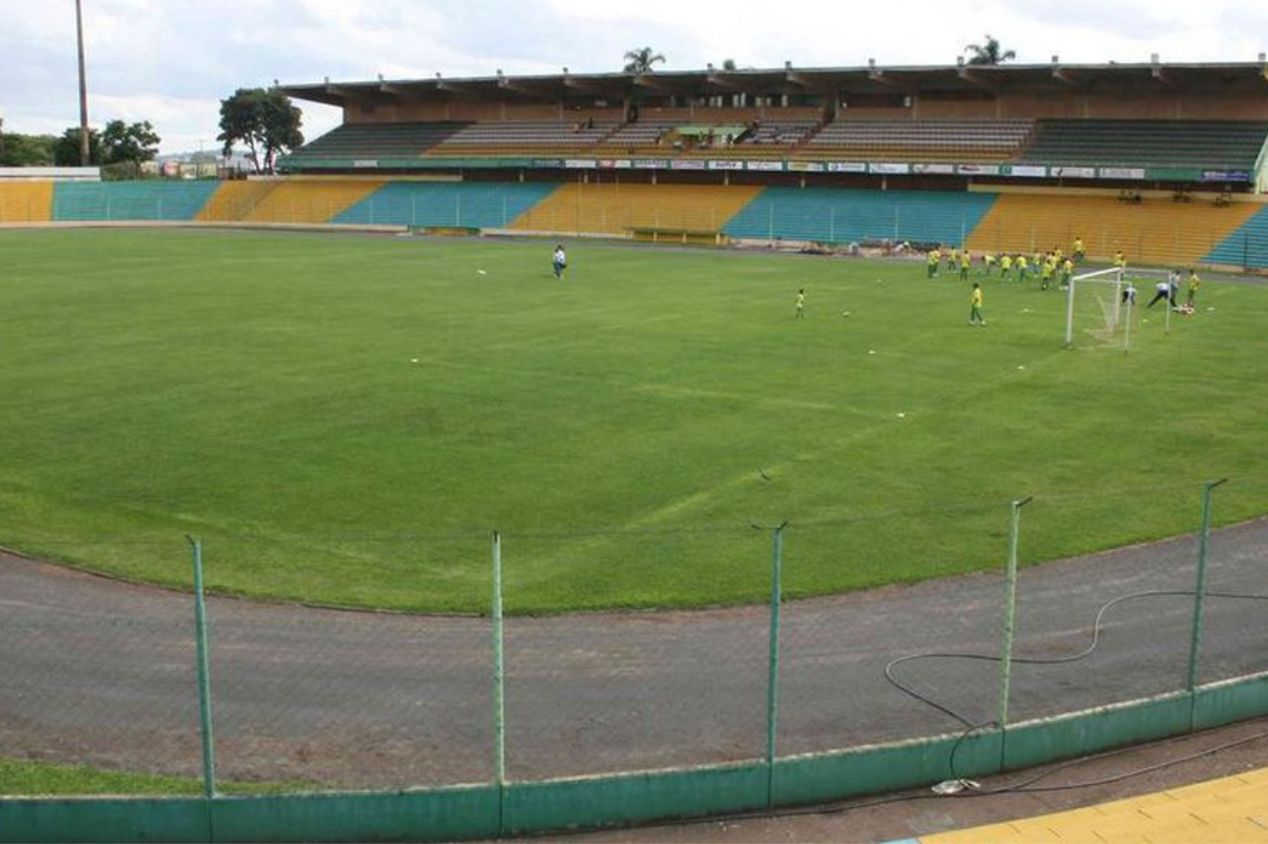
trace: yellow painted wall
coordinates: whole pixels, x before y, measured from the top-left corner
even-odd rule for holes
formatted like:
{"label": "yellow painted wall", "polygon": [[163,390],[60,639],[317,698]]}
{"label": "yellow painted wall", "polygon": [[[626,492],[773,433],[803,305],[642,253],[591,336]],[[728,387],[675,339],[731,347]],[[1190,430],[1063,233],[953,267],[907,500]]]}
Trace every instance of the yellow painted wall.
{"label": "yellow painted wall", "polygon": [[273,187],[241,217],[243,221],[285,223],[326,223],[382,186],[385,180],[343,180],[333,179],[289,180],[269,183]]}
{"label": "yellow painted wall", "polygon": [[972,251],[1045,251],[1057,246],[1070,253],[1074,237],[1082,237],[1089,258],[1108,259],[1121,248],[1129,263],[1183,265],[1197,262],[1254,214],[1261,206],[1251,203],[1236,203],[1220,208],[1207,198],[1178,203],[1169,198],[1147,197],[1137,204],[1121,202],[1116,196],[1095,196],[1046,192],[1039,194],[1002,193],[967,240]]}
{"label": "yellow painted wall", "polygon": [[760,192],[761,188],[743,186],[574,184],[564,185],[513,222],[512,229],[566,233],[625,234],[632,228],[676,228],[716,232]]}
{"label": "yellow painted wall", "polygon": [[43,182],[8,181],[0,183],[0,223],[25,222],[48,222],[51,218],[53,187],[53,182]]}
{"label": "yellow painted wall", "polygon": [[229,181],[220,184],[213,195],[196,217],[199,221],[240,221],[246,218],[279,183],[267,181]]}

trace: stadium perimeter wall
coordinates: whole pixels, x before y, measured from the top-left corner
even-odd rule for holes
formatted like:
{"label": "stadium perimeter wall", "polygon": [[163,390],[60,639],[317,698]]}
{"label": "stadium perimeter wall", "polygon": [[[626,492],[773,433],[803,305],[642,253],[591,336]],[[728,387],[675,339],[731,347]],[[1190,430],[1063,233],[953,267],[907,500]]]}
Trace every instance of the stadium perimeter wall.
{"label": "stadium perimeter wall", "polygon": [[993,729],[777,759],[769,766],[765,761],[543,781],[459,786],[388,793],[338,793],[252,797],[170,798],[0,799],[0,842],[135,842],[153,840],[194,842],[415,840],[442,841],[615,825],[806,804],[928,785],[953,776],[980,776],[1204,729],[1268,714],[1268,672],[1128,702]]}
{"label": "stadium perimeter wall", "polygon": [[1089,258],[1107,260],[1120,248],[1132,263],[1268,270],[1268,196],[1177,195],[1166,191],[1139,191],[1126,198],[1116,189],[1022,188],[982,184],[969,191],[705,184],[591,184],[533,179],[529,181],[331,177],[304,177],[243,182],[116,182],[110,183],[0,182],[0,224],[46,224],[52,222],[197,222],[242,224],[395,225],[475,230],[493,228],[554,235],[642,236],[657,231],[770,241],[815,241],[839,244],[880,240],[967,245],[973,251],[1033,252],[1059,246],[1069,251],[1075,237],[1084,238]]}

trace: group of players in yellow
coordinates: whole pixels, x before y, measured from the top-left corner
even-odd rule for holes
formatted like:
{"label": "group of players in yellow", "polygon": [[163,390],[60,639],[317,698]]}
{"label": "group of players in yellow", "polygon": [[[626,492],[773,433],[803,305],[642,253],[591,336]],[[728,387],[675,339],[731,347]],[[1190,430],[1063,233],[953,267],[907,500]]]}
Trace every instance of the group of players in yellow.
{"label": "group of players in yellow", "polygon": [[[1076,266],[1083,261],[1085,253],[1082,238],[1075,238],[1072,251],[1068,256],[1058,245],[1048,252],[1037,252],[1029,257],[1022,253],[1012,254],[1005,252],[996,254],[986,253],[981,256],[981,276],[992,277],[997,267],[1001,279],[1023,282],[1034,276],[1040,280],[1040,289],[1047,289],[1056,277],[1062,290],[1068,286]],[[958,270],[960,280],[967,281],[974,267],[976,257],[966,248],[937,246],[929,252],[927,258],[927,278],[939,277],[944,269],[951,272]],[[1125,267],[1127,261],[1120,250],[1115,256],[1115,265]]]}

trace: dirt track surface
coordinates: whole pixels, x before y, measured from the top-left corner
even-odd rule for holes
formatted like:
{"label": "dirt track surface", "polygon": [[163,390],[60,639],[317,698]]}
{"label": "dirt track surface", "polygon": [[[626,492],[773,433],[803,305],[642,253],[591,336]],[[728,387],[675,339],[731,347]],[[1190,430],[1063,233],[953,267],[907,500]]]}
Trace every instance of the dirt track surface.
{"label": "dirt track surface", "polygon": [[[307,780],[342,787],[394,787],[488,780],[492,774],[492,645],[488,619],[358,613],[214,598],[209,601],[217,761],[221,778]],[[753,759],[764,753],[768,613],[765,606],[694,612],[590,614],[506,622],[506,705],[508,774],[519,779]],[[192,600],[188,595],[126,584],[21,558],[0,555],[0,755],[192,775],[199,771]],[[778,748],[781,755],[956,731],[960,723],[897,691],[884,678],[885,665],[897,657],[928,650],[998,654],[1004,580],[998,572],[789,603],[783,607]],[[1184,684],[1193,601],[1188,595],[1128,599],[1106,613],[1100,647],[1081,662],[1051,666],[1014,666],[1010,718],[1019,720],[1177,689]],[[1187,537],[1023,569],[1018,599],[1017,656],[1061,656],[1087,647],[1096,610],[1109,600],[1134,593],[1193,589],[1197,542]],[[1201,679],[1205,682],[1268,669],[1268,602],[1212,596],[1207,601]],[[975,723],[995,717],[997,663],[928,658],[899,666],[902,679]],[[1212,541],[1208,591],[1268,594],[1268,518],[1216,531]]]}

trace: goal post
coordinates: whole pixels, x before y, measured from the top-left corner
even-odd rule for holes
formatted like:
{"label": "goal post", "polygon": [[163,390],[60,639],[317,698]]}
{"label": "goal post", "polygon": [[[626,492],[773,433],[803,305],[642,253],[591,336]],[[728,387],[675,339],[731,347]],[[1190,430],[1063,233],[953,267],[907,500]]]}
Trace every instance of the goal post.
{"label": "goal post", "polygon": [[[1138,295],[1151,294],[1159,287],[1171,283],[1168,270],[1111,267],[1074,276],[1067,289],[1065,341],[1066,348],[1073,348],[1082,335],[1090,338],[1095,345],[1115,347],[1130,351],[1134,318],[1141,304],[1137,300]],[[1169,334],[1171,312],[1171,302],[1169,297],[1164,311],[1165,329]]]}

